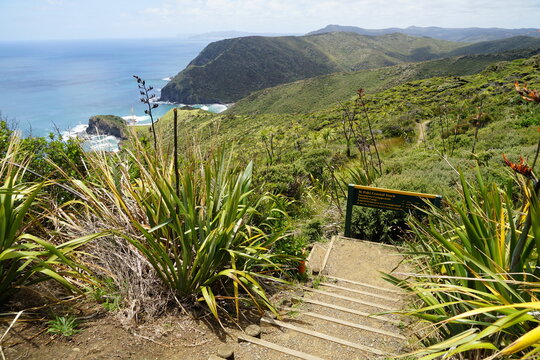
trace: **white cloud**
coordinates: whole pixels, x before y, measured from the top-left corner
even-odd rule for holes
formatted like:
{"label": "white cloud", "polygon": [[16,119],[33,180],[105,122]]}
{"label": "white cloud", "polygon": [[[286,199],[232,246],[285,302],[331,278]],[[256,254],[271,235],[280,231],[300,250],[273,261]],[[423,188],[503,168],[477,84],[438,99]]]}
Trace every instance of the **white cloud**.
{"label": "white cloud", "polygon": [[453,27],[486,26],[513,27],[534,26],[540,16],[540,2],[533,0],[524,0],[510,4],[507,0],[395,0],[391,2],[376,0],[190,0],[164,0],[159,5],[146,8],[141,12],[159,21],[198,31],[228,30],[233,29],[248,31],[270,31],[274,32],[307,31],[330,24],[351,25],[370,28],[401,27],[412,25]]}
{"label": "white cloud", "polygon": [[[150,0],[22,0],[14,1],[0,0],[0,16],[4,25],[23,37],[38,36],[56,38],[69,35],[73,37],[106,37],[169,36],[227,30],[273,33],[304,33],[332,24],[348,25],[370,28],[421,26],[464,27],[537,27],[540,16],[540,0],[522,0],[518,1],[498,0],[394,0],[390,1],[372,0]],[[144,28],[140,27],[141,21],[145,24]]]}
{"label": "white cloud", "polygon": [[158,7],[155,7],[151,8],[147,8],[140,11],[141,14],[146,15],[155,15],[161,17],[169,17],[173,15],[174,15],[174,11],[171,9],[167,7],[161,7],[163,8]]}

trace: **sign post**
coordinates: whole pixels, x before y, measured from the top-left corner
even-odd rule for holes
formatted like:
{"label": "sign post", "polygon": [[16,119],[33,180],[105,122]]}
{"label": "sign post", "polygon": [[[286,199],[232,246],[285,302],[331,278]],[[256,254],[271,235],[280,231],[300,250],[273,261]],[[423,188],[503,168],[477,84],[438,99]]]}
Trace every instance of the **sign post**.
{"label": "sign post", "polygon": [[361,206],[387,210],[404,211],[408,211],[415,210],[419,207],[425,206],[425,200],[429,201],[436,206],[441,207],[442,196],[395,190],[350,184],[348,187],[348,193],[344,234],[347,238],[351,236],[351,227],[353,206]]}

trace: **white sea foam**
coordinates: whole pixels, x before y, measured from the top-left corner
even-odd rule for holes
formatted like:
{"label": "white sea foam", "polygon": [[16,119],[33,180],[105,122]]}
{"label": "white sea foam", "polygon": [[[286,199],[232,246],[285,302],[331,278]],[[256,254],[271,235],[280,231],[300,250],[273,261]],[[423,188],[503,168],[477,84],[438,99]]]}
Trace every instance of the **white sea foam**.
{"label": "white sea foam", "polygon": [[228,107],[226,105],[220,104],[213,104],[209,106],[208,105],[208,110],[215,113],[220,113],[226,110],[227,110]]}
{"label": "white sea foam", "polygon": [[119,151],[119,147],[120,139],[110,135],[91,135],[86,133],[86,129],[88,128],[88,124],[80,124],[67,131],[62,132],[62,139],[66,141],[73,138],[78,138],[83,139],[82,147],[86,151],[104,151],[115,152]]}
{"label": "white sea foam", "polygon": [[75,138],[80,137],[86,135],[86,129],[88,128],[88,124],[78,124],[78,125],[71,129],[67,131],[61,132],[62,138],[65,141],[71,138]]}
{"label": "white sea foam", "polygon": [[129,116],[123,116],[122,119],[126,120],[128,123],[128,125],[132,125],[132,124],[148,120],[151,118],[147,115],[141,116],[131,115],[127,115]]}
{"label": "white sea foam", "polygon": [[200,109],[205,111],[209,111],[215,113],[220,113],[224,111],[228,108],[226,105],[220,104],[197,104],[193,105],[189,105],[195,108]]}
{"label": "white sea foam", "polygon": [[107,135],[95,135],[90,137],[84,142],[83,147],[88,151],[104,151],[115,152],[119,151],[119,145],[120,139],[113,136]]}
{"label": "white sea foam", "polygon": [[180,104],[172,102],[166,101],[158,101],[160,100],[154,102],[161,105],[163,104],[164,105],[173,105],[179,107],[185,106],[184,104]]}

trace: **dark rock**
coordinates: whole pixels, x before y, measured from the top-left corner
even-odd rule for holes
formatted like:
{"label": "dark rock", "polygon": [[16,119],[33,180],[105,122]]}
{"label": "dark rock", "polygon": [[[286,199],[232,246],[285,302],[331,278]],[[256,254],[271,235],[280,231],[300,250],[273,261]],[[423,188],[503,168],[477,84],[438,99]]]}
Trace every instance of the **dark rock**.
{"label": "dark rock", "polygon": [[89,118],[89,125],[87,129],[86,128],[86,133],[92,135],[109,135],[114,136],[123,140],[127,139],[126,132],[127,125],[124,119],[120,117],[112,115],[97,115]]}

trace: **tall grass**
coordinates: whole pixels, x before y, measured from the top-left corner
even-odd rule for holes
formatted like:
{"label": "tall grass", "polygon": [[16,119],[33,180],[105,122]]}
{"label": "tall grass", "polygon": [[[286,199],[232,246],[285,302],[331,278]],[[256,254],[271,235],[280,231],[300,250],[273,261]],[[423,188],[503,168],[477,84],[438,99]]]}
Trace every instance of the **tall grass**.
{"label": "tall grass", "polygon": [[[91,216],[95,216],[134,246],[148,261],[163,283],[183,301],[204,301],[213,315],[219,319],[219,308],[227,300],[233,301],[238,316],[242,302],[251,302],[261,310],[265,308],[275,311],[266,294],[264,280],[280,280],[274,276],[279,272],[279,267],[274,261],[276,257],[270,250],[274,243],[285,236],[283,224],[286,217],[278,197],[259,193],[251,188],[252,163],[240,168],[224,150],[203,154],[195,147],[185,153],[176,170],[174,158],[160,152],[157,156],[141,145],[138,141],[134,141],[132,149],[111,157],[100,154],[89,154],[88,163],[94,180],[85,183],[72,179],[72,185],[90,201]],[[128,220],[129,226],[121,228],[122,221],[117,219]]]}
{"label": "tall grass", "polygon": [[16,136],[12,136],[6,154],[0,161],[0,303],[6,300],[16,288],[52,279],[71,291],[78,289],[69,278],[88,279],[83,272],[84,268],[76,259],[71,256],[78,248],[99,235],[90,235],[67,241],[56,245],[35,235],[28,232],[29,227],[38,220],[34,211],[40,201],[39,197],[44,186],[50,185],[50,182],[33,183],[25,182],[24,178],[27,168],[30,159],[22,154],[20,141]]}
{"label": "tall grass", "polygon": [[505,190],[493,184],[485,184],[478,171],[476,185],[470,185],[461,176],[462,200],[451,204],[448,210],[430,209],[428,228],[416,221],[412,224],[419,241],[412,246],[412,254],[418,262],[421,272],[403,281],[389,277],[394,282],[411,291],[418,299],[418,308],[409,313],[437,326],[437,332],[424,339],[428,346],[415,354],[425,359],[440,358],[483,359],[516,353],[528,356],[540,351],[538,329],[540,321],[536,314],[539,307],[537,265],[540,246],[540,203],[535,180],[518,179],[520,194],[514,193],[510,185]]}

